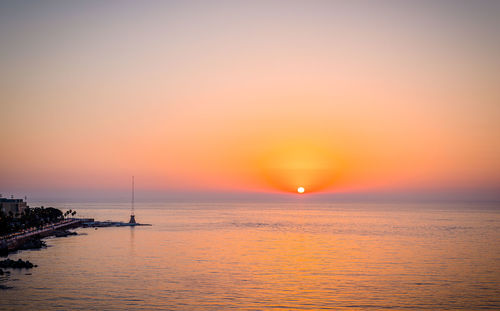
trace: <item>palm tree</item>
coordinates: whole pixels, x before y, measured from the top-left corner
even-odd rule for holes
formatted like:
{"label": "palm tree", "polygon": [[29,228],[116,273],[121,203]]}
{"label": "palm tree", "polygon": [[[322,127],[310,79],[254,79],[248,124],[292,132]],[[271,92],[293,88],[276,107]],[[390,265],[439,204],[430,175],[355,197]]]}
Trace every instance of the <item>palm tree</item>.
{"label": "palm tree", "polygon": [[64,213],[64,216],[65,218],[71,215],[73,211],[71,209],[67,211]]}

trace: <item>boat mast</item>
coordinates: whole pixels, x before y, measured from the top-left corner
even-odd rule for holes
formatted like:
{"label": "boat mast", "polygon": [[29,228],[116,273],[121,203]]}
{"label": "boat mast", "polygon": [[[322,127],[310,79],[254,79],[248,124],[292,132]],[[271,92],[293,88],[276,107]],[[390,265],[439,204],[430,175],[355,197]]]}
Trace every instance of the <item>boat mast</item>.
{"label": "boat mast", "polygon": [[129,224],[134,224],[136,223],[135,218],[134,211],[135,207],[134,206],[135,202],[134,193],[134,176],[132,176],[132,192],[131,209],[131,213],[130,217]]}
{"label": "boat mast", "polygon": [[132,176],[132,196],[131,211],[131,215],[134,215],[134,206],[135,202],[134,197],[134,176]]}

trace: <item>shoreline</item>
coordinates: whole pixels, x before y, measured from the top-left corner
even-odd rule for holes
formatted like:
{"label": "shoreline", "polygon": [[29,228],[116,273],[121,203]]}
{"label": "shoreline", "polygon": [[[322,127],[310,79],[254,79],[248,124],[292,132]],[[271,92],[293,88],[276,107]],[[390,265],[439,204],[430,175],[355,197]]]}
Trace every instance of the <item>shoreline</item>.
{"label": "shoreline", "polygon": [[[40,229],[36,229],[26,232],[19,232],[8,235],[0,240],[0,256],[8,256],[8,254],[19,250],[30,249],[37,249],[42,248],[44,243],[40,240],[49,236],[63,237],[74,234],[66,231],[68,229],[73,229],[81,227],[86,228],[91,227],[95,228],[106,227],[125,227],[148,226],[152,224],[130,223],[107,221],[96,221],[92,218],[79,218],[77,219],[67,219],[60,222],[48,225]],[[34,245],[31,247],[25,247],[25,245],[31,243]]]}
{"label": "shoreline", "polygon": [[[64,220],[58,223],[47,225],[41,229],[37,229],[26,232],[20,232],[12,234],[0,240],[0,256],[8,256],[9,253],[14,252],[18,250],[22,250],[24,245],[32,241],[38,241],[46,237],[56,235],[60,231],[64,231],[70,229],[81,227],[86,222],[93,221],[93,219],[71,219],[67,220]],[[39,247],[32,247],[35,248],[40,248],[44,245],[40,243]]]}

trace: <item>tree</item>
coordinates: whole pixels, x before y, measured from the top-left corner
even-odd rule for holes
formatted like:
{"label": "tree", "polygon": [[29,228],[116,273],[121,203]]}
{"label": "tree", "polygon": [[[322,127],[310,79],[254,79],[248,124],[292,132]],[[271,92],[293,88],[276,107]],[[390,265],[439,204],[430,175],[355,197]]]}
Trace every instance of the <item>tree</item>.
{"label": "tree", "polygon": [[42,207],[37,207],[33,208],[27,208],[20,214],[18,218],[14,218],[14,215],[11,213],[7,214],[0,210],[0,235],[4,235],[21,230],[22,228],[26,228],[41,227],[43,224],[56,222],[60,220],[67,215],[75,215],[76,211],[71,210],[64,213],[60,210],[56,208],[50,207],[46,208]]}
{"label": "tree", "polygon": [[53,222],[59,220],[63,217],[63,212],[58,209],[51,207],[49,207],[44,210],[45,217],[49,219],[49,220]]}

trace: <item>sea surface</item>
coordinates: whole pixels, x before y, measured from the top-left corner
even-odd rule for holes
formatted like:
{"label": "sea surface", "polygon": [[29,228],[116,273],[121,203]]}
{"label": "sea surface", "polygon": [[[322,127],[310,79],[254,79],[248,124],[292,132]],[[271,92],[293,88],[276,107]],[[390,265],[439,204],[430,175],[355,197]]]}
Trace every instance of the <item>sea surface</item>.
{"label": "sea surface", "polygon": [[[10,275],[0,276],[0,286],[10,288],[0,290],[0,310],[216,310],[308,310],[331,309],[370,310],[390,309],[401,310],[465,310],[500,309],[500,208],[492,204],[271,204],[173,204],[139,204],[135,205],[137,222],[153,224],[149,227],[91,228],[77,228],[78,236],[47,239],[48,248],[35,251],[22,251],[8,256],[13,259],[28,259],[39,266],[30,270],[12,270]],[[129,221],[129,204],[71,204],[52,205],[60,208],[77,210],[79,216],[102,220]]]}

